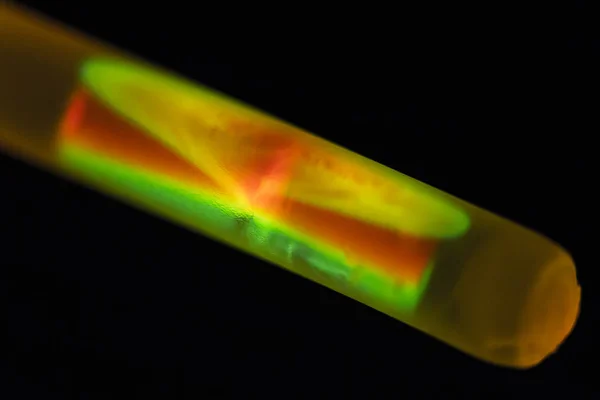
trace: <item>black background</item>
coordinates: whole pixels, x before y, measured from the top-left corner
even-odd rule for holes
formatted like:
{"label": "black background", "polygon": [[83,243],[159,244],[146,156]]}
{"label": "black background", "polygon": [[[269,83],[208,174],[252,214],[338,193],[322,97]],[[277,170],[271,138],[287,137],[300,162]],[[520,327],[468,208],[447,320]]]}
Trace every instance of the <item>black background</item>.
{"label": "black background", "polygon": [[433,7],[417,10],[389,6],[282,3],[268,6],[226,4],[218,11],[204,2],[22,1],[63,22],[240,99],[382,163],[546,234],[566,247],[574,256],[583,290],[582,313],[577,328],[558,353],[533,370],[515,371],[484,364],[362,305],[294,275],[5,156],[0,156],[1,303],[6,336],[0,351],[0,386],[6,399],[95,399],[164,397],[168,399],[266,396],[312,398],[488,398],[493,395],[511,398],[554,395],[588,399],[599,393],[596,369],[599,300],[594,281],[597,265],[597,199],[598,67],[599,37],[593,30],[597,15],[586,2],[570,1],[537,9]]}

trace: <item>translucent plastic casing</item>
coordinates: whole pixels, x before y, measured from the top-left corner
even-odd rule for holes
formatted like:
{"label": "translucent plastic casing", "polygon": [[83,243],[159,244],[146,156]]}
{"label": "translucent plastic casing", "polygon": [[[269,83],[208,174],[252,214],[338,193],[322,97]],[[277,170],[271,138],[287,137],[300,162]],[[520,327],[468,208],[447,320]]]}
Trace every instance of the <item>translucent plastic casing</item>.
{"label": "translucent plastic casing", "polygon": [[578,315],[580,295],[573,262],[566,252],[547,238],[367,159],[227,97],[33,15],[0,4],[0,145],[5,151],[84,184],[266,260],[362,302],[478,358],[500,365],[523,368],[533,366],[552,353],[570,332]]}

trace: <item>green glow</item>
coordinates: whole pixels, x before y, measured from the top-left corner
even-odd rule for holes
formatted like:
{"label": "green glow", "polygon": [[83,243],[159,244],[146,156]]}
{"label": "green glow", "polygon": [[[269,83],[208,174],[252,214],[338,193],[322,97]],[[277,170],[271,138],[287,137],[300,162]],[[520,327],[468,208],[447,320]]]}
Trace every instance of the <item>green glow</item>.
{"label": "green glow", "polygon": [[135,195],[135,199],[145,199],[146,204],[174,212],[191,227],[231,240],[233,233],[238,245],[247,245],[250,250],[258,255],[279,263],[292,270],[301,271],[306,268],[330,278],[337,284],[347,288],[350,286],[368,295],[385,301],[394,307],[409,311],[417,305],[427,284],[427,277],[423,277],[419,286],[405,285],[393,282],[386,277],[370,271],[368,267],[350,266],[344,262],[343,254],[332,249],[328,251],[324,247],[286,228],[277,226],[276,222],[243,211],[234,207],[226,206],[205,192],[194,192],[180,184],[123,164],[75,146],[66,145],[61,148],[64,163],[78,173],[84,173],[89,181],[125,195]]}
{"label": "green glow", "polygon": [[[349,157],[347,151],[209,89],[177,77],[135,64],[109,59],[92,59],[84,64],[81,74],[82,81],[105,104],[171,150],[183,157],[209,175],[235,195],[240,206],[244,201],[239,183],[220,161],[223,156],[231,158],[255,150],[241,147],[245,129],[271,130],[308,145],[297,161],[285,195],[290,198],[384,227],[421,237],[452,238],[462,236],[470,227],[470,219],[466,213],[436,193],[424,187],[410,178],[398,173],[389,174],[375,169],[365,158]],[[232,121],[244,122],[243,128],[231,128]]]}
{"label": "green glow", "polygon": [[191,223],[200,227],[204,226],[209,230],[217,227],[222,230],[231,230],[235,228],[239,219],[249,216],[241,210],[225,206],[204,192],[192,192],[188,187],[158,176],[112,160],[107,157],[73,146],[66,145],[61,149],[63,160],[66,164],[72,166],[77,173],[84,173],[89,180],[118,192],[135,193],[137,198],[148,200],[154,205],[165,206],[191,219]]}
{"label": "green glow", "polygon": [[356,282],[357,288],[370,296],[383,300],[397,308],[407,309],[411,309],[416,306],[428,284],[433,270],[433,263],[430,263],[426,269],[418,285],[400,285],[374,270],[364,268],[361,272],[360,277]]}
{"label": "green glow", "polygon": [[239,155],[240,136],[227,134],[232,115],[245,120],[261,121],[260,114],[206,88],[191,84],[185,80],[134,64],[106,59],[93,59],[82,65],[81,80],[98,98],[114,111],[177,154],[183,157],[212,177],[236,196],[239,203],[244,202],[244,196],[239,194],[240,185],[219,160],[223,151],[233,155],[232,145]]}
{"label": "green glow", "polygon": [[[161,214],[173,217],[187,225],[301,274],[329,280],[332,288],[339,288],[382,301],[396,309],[413,311],[424,293],[433,269],[432,258],[418,282],[388,275],[377,265],[365,265],[364,258],[357,266],[343,251],[323,240],[312,238],[276,220],[276,213],[262,213],[243,197],[243,178],[234,176],[224,160],[233,160],[232,165],[243,155],[264,149],[259,145],[250,146],[244,140],[266,131],[290,139],[294,146],[304,149],[294,156],[286,191],[280,200],[292,199],[402,233],[412,234],[416,238],[448,238],[462,235],[469,227],[470,221],[467,214],[442,197],[401,174],[389,174],[336,146],[289,126],[262,113],[210,90],[152,69],[116,60],[92,59],[85,63],[81,72],[82,81],[93,93],[95,98],[121,117],[212,178],[229,195],[223,196],[176,182],[176,178],[160,177],[154,174],[67,143],[61,150],[65,161],[97,184],[159,210]],[[402,260],[398,260],[398,269],[402,269]],[[245,164],[233,165],[243,169]]]}
{"label": "green glow", "polygon": [[369,165],[364,165],[365,161],[360,159],[350,160],[342,154],[333,156],[327,152],[314,151],[315,155],[309,158],[310,162],[300,162],[287,195],[291,198],[380,226],[404,232],[418,237],[451,238],[462,236],[470,227],[470,218],[463,210],[446,200],[436,192],[407,176],[397,173],[388,176]]}

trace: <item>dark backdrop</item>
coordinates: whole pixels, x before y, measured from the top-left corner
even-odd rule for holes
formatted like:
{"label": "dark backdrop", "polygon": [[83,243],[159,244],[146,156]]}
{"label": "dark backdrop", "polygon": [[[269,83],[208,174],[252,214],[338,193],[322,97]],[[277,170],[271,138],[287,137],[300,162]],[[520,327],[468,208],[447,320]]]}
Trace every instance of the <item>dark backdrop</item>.
{"label": "dark backdrop", "polygon": [[254,394],[286,397],[437,398],[487,398],[494,393],[508,398],[569,394],[577,398],[590,398],[595,389],[599,296],[595,291],[597,223],[596,196],[598,88],[595,81],[600,38],[593,31],[595,13],[584,2],[567,1],[563,7],[534,9],[429,8],[419,11],[363,4],[356,7],[283,3],[260,9],[251,3],[245,10],[232,3],[217,11],[204,2],[22,1],[66,23],[236,97],[382,163],[546,234],[572,251],[583,288],[582,316],[574,333],[558,353],[533,370],[518,372],[484,364],[362,305],[294,275],[4,156],[0,156],[1,307],[6,326],[0,359],[3,398],[144,398],[153,393],[169,398],[212,398],[219,394],[241,399]]}

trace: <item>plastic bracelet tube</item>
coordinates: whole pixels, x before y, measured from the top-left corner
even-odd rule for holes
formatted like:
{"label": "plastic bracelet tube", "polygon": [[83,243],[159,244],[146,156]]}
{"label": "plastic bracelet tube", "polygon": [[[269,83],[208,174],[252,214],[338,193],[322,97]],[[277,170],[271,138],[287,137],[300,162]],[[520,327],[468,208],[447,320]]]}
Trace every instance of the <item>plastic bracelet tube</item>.
{"label": "plastic bracelet tube", "polygon": [[0,5],[0,146],[9,153],[204,234],[280,266],[362,302],[478,358],[499,365],[521,368],[533,366],[557,349],[573,327],[579,311],[580,292],[571,256],[547,238],[367,159],[223,95],[68,30],[31,13]]}

